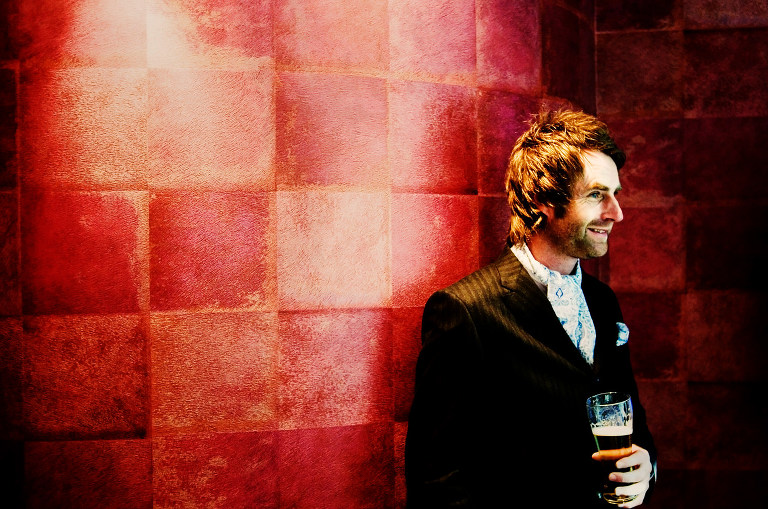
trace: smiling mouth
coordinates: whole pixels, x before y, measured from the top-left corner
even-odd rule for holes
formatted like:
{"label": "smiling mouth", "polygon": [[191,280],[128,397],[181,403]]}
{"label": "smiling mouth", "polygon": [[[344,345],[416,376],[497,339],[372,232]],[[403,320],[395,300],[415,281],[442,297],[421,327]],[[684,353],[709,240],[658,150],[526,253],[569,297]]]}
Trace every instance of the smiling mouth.
{"label": "smiling mouth", "polygon": [[610,229],[606,228],[601,228],[591,227],[587,229],[595,234],[607,236],[610,234]]}

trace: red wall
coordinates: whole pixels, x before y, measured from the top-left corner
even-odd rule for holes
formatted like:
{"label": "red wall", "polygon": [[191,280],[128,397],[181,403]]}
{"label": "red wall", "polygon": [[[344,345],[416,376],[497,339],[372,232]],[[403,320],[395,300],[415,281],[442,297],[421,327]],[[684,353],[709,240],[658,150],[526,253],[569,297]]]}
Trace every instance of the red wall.
{"label": "red wall", "polygon": [[[766,15],[759,2],[727,17],[699,9],[641,14],[589,1],[419,0],[263,0],[10,0],[0,7],[0,450],[3,492],[11,504],[33,507],[403,507],[402,456],[422,305],[429,294],[497,256],[508,220],[501,177],[510,146],[539,104],[571,104],[606,115],[630,150],[630,163],[624,173],[627,224],[618,229],[612,257],[590,267],[619,289],[634,334],[636,363],[659,438],[665,477],[697,497],[699,488],[725,480],[724,494],[743,474],[752,487],[765,475],[765,442],[756,424],[766,413],[749,406],[749,390],[762,380],[758,292],[747,270],[756,265],[766,227],[759,147],[765,139],[765,30]],[[749,422],[742,434],[724,433],[741,422]],[[724,119],[727,141],[713,139]],[[723,337],[733,348],[715,349]],[[724,75],[734,65],[739,79]]]}
{"label": "red wall", "polygon": [[768,413],[765,406],[766,358],[766,294],[762,285],[768,228],[768,181],[765,170],[768,165],[768,4],[760,0],[690,0],[665,2],[597,1],[597,110],[616,131],[620,144],[628,150],[628,165],[622,172],[625,220],[612,239],[609,281],[619,293],[626,319],[634,335],[633,357],[660,450],[660,488],[652,507],[723,508],[764,506],[762,493],[768,480]]}

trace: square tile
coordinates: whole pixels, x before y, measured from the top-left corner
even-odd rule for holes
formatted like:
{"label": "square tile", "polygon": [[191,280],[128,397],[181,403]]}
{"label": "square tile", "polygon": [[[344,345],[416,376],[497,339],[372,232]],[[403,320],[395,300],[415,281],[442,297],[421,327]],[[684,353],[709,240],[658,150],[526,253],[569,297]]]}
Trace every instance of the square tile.
{"label": "square tile", "polygon": [[278,192],[277,201],[278,235],[278,296],[281,310],[378,307],[390,305],[390,272],[389,197],[386,193],[326,192]]}
{"label": "square tile", "polygon": [[23,439],[23,425],[22,414],[23,410],[22,395],[23,384],[22,377],[22,323],[20,318],[0,318],[0,441],[19,440]]}
{"label": "square tile", "polygon": [[686,280],[688,289],[761,289],[761,280],[755,275],[762,274],[768,228],[764,218],[768,216],[768,207],[758,205],[751,207],[748,214],[744,214],[744,206],[716,205],[702,205],[688,206],[686,230]]}
{"label": "square tile", "polygon": [[7,315],[17,315],[21,313],[20,257],[20,242],[18,196],[16,192],[0,192],[0,236],[0,316]]}
{"label": "square tile", "polygon": [[[0,189],[17,187],[17,145],[16,141],[17,127],[17,84],[16,80],[17,72],[13,69],[0,68]],[[0,54],[2,51],[2,42],[0,38]]]}
{"label": "square tile", "polygon": [[146,326],[137,315],[106,315],[102,316],[67,316],[25,317],[23,337],[23,396],[25,437],[39,439],[143,438],[147,432],[149,404],[148,396],[149,376],[146,356],[147,346]]}
{"label": "square tile", "polygon": [[272,2],[268,0],[147,0],[146,30],[147,34],[147,64],[154,68],[177,68],[181,67],[238,69],[257,67],[264,64],[272,55]]}
{"label": "square tile", "polygon": [[22,259],[22,289],[23,309],[25,314],[121,313],[140,311],[148,295],[148,268],[144,263],[148,259],[147,232],[147,194],[138,192],[103,192],[97,193],[75,192],[30,192],[22,194],[21,212],[23,228],[21,233]]}
{"label": "square tile", "polygon": [[146,9],[144,0],[125,2],[118,0],[85,0],[77,2],[62,2],[54,0],[20,0],[18,4],[18,16],[15,20],[15,41],[19,48],[19,58],[32,67],[133,67],[138,68],[146,66]]}
{"label": "square tile", "polygon": [[676,207],[635,208],[624,207],[624,221],[616,225],[609,242],[610,264],[610,283],[615,291],[635,292],[642,291],[680,291],[685,288],[686,268],[686,251],[683,209]]}
{"label": "square tile", "polygon": [[76,68],[40,71],[35,70],[22,73],[20,89],[20,161],[23,181],[31,186],[58,189],[145,189],[147,165],[147,71],[143,69],[102,68]]}
{"label": "square tile", "polygon": [[654,30],[679,28],[682,24],[684,0],[670,0],[651,2],[640,0],[603,0],[595,2],[596,20],[596,30],[603,31]]}
{"label": "square tile", "polygon": [[280,313],[279,335],[280,339],[280,425],[281,429],[340,426],[392,420],[392,329],[389,310],[367,310],[335,311]]}
{"label": "square tile", "polygon": [[417,307],[415,308],[396,308],[392,310],[392,339],[394,348],[393,353],[393,372],[395,415],[396,422],[407,422],[414,394],[416,370],[416,365],[421,348],[421,320],[424,308]]}
{"label": "square tile", "polygon": [[688,375],[689,380],[707,382],[729,381],[734,382],[767,382],[768,378],[765,371],[765,360],[768,356],[768,348],[764,340],[768,332],[764,318],[765,311],[768,307],[768,301],[764,293],[725,290],[721,291],[693,291],[686,294],[683,301],[684,331],[687,345]]}
{"label": "square tile", "polygon": [[393,302],[397,307],[423,306],[432,293],[457,281],[479,267],[478,240],[478,205],[476,196],[392,194],[392,274]]}
{"label": "square tile", "polygon": [[610,131],[617,144],[626,154],[627,161],[620,171],[622,189],[619,199],[622,206],[635,207],[662,206],[682,197],[683,193],[691,184],[684,184],[683,165],[685,160],[696,155],[681,149],[683,139],[688,133],[681,120],[655,119],[645,119],[627,120],[615,119],[609,125]]}
{"label": "square tile", "polygon": [[386,81],[376,78],[323,74],[286,73],[280,73],[277,88],[277,189],[325,186],[383,189],[389,186],[387,162],[387,98]]}
{"label": "square tile", "polygon": [[654,292],[650,293],[623,293],[619,295],[624,320],[630,331],[629,345],[631,349],[634,373],[637,377],[647,379],[680,379],[685,377],[685,337],[681,331],[682,297],[679,293]]}
{"label": "square tile", "polygon": [[172,508],[185,507],[278,508],[277,447],[276,433],[272,432],[230,433],[202,434],[174,437],[157,437],[152,440],[153,472],[153,508]]}
{"label": "square tile", "polygon": [[505,176],[512,149],[516,141],[528,128],[527,121],[540,109],[540,101],[531,98],[501,91],[485,90],[479,92],[478,107],[478,150],[479,154],[478,189],[480,194],[498,194],[506,196],[505,185]]}
{"label": "square tile", "polygon": [[276,422],[278,381],[277,376],[278,350],[276,313],[196,313],[181,315],[165,314],[152,316],[152,420],[155,436],[200,431],[229,432],[274,429]]}
{"label": "square tile", "polygon": [[682,116],[683,108],[685,50],[682,31],[635,31],[598,34],[596,51],[597,73],[597,111],[602,118],[665,118]]}
{"label": "square tile", "polygon": [[691,383],[689,387],[689,408],[686,423],[687,435],[686,454],[688,467],[716,470],[732,469],[737,470],[763,470],[768,460],[768,442],[765,431],[768,427],[768,412],[764,403],[765,383],[749,384],[740,384],[718,383],[707,384]]}
{"label": "square tile", "polygon": [[467,87],[403,81],[391,81],[389,95],[389,129],[390,161],[393,191],[400,192],[472,193],[477,191],[477,128],[476,124],[475,91]]}
{"label": "square tile", "polygon": [[498,258],[506,247],[509,232],[511,212],[506,197],[486,197],[482,196],[478,198],[479,210],[479,245],[480,267],[485,266]]}
{"label": "square tile", "polygon": [[118,509],[148,509],[152,507],[152,460],[149,440],[100,440],[96,441],[52,442],[25,442],[25,461],[26,507],[31,508],[55,507],[65,509],[108,507]]}
{"label": "square tile", "polygon": [[[658,453],[658,464],[660,469],[681,468],[686,468],[686,438],[690,430],[686,429],[686,418],[688,410],[688,385],[682,381],[664,381],[640,380],[638,383],[641,400],[646,411],[648,426],[653,436]],[[663,472],[659,477],[665,476]]]}
{"label": "square tile", "polygon": [[427,3],[416,0],[389,0],[389,10],[390,70],[396,73],[406,73],[419,79],[434,79],[455,82],[471,82],[475,75],[476,63],[476,24],[474,0],[437,0]]}
{"label": "square tile", "polygon": [[275,126],[273,89],[274,85],[274,70],[266,67],[260,69],[238,70],[196,69],[156,69],[150,71],[149,96],[150,114],[147,122],[149,161],[148,185],[156,189],[222,190],[265,191],[274,189]]}
{"label": "square tile", "polygon": [[289,507],[297,509],[336,508],[376,509],[392,507],[394,475],[393,458],[393,438],[392,423],[362,426],[282,431],[279,436],[280,507]]}
{"label": "square tile", "polygon": [[476,3],[477,29],[477,64],[478,84],[485,87],[525,92],[538,96],[541,89],[541,36],[540,7],[538,2],[511,2],[503,0],[481,0]]}
{"label": "square tile", "polygon": [[696,201],[761,199],[768,194],[768,181],[763,170],[768,162],[764,147],[768,146],[768,117],[719,118],[685,119],[682,151],[685,155],[683,162],[685,193],[687,199]]}
{"label": "square tile", "polygon": [[376,0],[360,0],[353,2],[341,0],[284,0],[275,3],[275,55],[278,63],[291,67],[328,68],[361,71],[368,73],[386,71],[388,67],[388,34],[387,3]]}
{"label": "square tile", "polygon": [[757,29],[696,31],[685,32],[685,65],[684,77],[685,89],[684,104],[686,117],[705,117],[764,116],[768,115],[768,89],[764,86],[768,75],[768,56],[763,49],[768,45],[768,28]]}
{"label": "square tile", "polygon": [[542,51],[542,83],[545,94],[566,99],[587,112],[595,112],[595,39],[592,18],[581,17],[579,13],[555,3],[544,2],[541,11]]}
{"label": "square tile", "polygon": [[151,280],[151,306],[153,310],[277,310],[276,263],[275,199],[273,193],[177,193],[153,195],[150,205]]}
{"label": "square tile", "polygon": [[768,26],[768,4],[763,0],[684,0],[685,25],[687,29],[706,28],[749,27]]}

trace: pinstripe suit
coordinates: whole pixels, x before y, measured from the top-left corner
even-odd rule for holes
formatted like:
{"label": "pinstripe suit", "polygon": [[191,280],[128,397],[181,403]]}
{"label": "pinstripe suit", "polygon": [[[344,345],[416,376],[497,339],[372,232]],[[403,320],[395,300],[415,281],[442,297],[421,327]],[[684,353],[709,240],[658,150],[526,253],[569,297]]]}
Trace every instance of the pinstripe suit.
{"label": "pinstripe suit", "polygon": [[484,507],[492,508],[589,507],[596,504],[595,490],[599,477],[591,456],[595,446],[586,417],[585,399],[593,393],[621,390],[632,394],[635,410],[634,442],[649,450],[655,462],[655,451],[630,365],[628,346],[616,347],[617,323],[623,319],[615,296],[608,286],[586,274],[581,285],[597,331],[594,366],[589,366],[568,337],[545,296],[508,248],[498,260],[432,296],[425,306],[422,327],[423,347],[417,364],[416,387],[406,444],[406,475],[409,507]]}

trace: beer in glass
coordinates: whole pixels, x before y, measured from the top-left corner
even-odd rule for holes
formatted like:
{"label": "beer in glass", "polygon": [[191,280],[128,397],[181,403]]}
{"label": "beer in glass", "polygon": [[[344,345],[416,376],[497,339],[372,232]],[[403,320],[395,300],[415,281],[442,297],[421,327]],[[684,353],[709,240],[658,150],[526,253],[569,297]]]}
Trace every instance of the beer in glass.
{"label": "beer in glass", "polygon": [[601,491],[602,498],[612,504],[621,504],[633,500],[637,495],[616,495],[615,488],[626,484],[608,480],[609,473],[616,471],[627,471],[631,469],[618,469],[615,464],[617,460],[631,454],[633,423],[632,405],[630,396],[624,393],[614,392],[598,394],[587,399],[587,412],[595,441],[603,459],[600,463],[603,471],[603,483]]}

